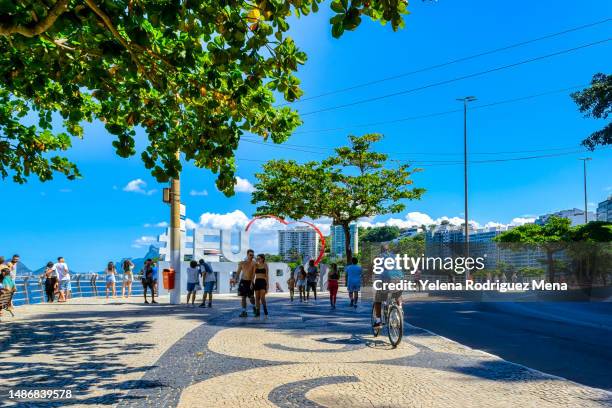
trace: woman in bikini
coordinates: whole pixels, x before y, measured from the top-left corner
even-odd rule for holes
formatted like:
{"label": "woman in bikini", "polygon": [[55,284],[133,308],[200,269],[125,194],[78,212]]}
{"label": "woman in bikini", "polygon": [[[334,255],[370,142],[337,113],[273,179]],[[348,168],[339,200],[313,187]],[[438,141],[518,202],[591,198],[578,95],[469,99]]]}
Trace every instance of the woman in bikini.
{"label": "woman in bikini", "polygon": [[116,270],[115,266],[113,262],[109,262],[105,271],[106,279],[106,298],[109,299],[109,292],[112,291],[112,297],[115,298],[116,296]]}
{"label": "woman in bikini", "polygon": [[255,303],[256,311],[255,316],[260,317],[260,306],[263,306],[264,314],[267,318],[268,312],[265,296],[269,288],[269,275],[268,266],[265,260],[265,256],[263,254],[259,254],[256,259],[256,262],[254,266],[254,281]]}

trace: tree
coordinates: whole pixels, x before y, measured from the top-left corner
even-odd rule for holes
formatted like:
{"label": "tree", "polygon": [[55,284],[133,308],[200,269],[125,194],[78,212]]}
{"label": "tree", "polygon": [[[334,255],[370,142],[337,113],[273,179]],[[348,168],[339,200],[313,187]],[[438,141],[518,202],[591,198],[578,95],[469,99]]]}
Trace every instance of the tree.
{"label": "tree", "polygon": [[[301,123],[297,113],[286,106],[273,106],[275,91],[290,103],[302,94],[295,73],[307,57],[287,34],[291,13],[299,17],[317,11],[322,0],[218,0],[214,1],[98,0],[29,0],[0,2],[0,174],[22,184],[33,174],[43,181],[50,180],[56,171],[72,179],[80,175],[77,165],[55,152],[69,149],[73,137],[84,137],[83,122],[100,121],[116,140],[112,143],[119,157],[129,157],[135,154],[135,128],[143,128],[149,143],[140,154],[145,166],[161,182],[177,176],[181,169],[181,157],[218,174],[217,187],[228,195],[234,191],[234,152],[242,135],[247,132],[281,143]],[[405,0],[333,0],[330,5],[336,15],[330,20],[335,38],[359,25],[363,15],[383,23],[390,22],[394,30],[404,26],[403,15],[407,13]]]}
{"label": "tree", "polygon": [[572,229],[569,234],[569,238],[571,242],[567,249],[568,254],[574,263],[576,277],[579,283],[589,285],[596,281],[597,276],[601,279],[603,286],[607,285],[608,277],[612,272],[612,223],[599,221],[594,221],[587,224],[577,226]]}
{"label": "tree", "polygon": [[[612,112],[612,75],[607,75],[602,73],[598,73],[593,76],[590,87],[584,89],[584,90],[572,93],[571,96],[579,108],[580,112],[584,113],[586,117],[592,117],[596,119],[607,119]],[[594,132],[581,143],[592,151],[598,145],[608,145],[612,144],[612,122],[609,122],[604,128]]]}
{"label": "tree", "polygon": [[548,278],[549,282],[554,282],[555,277],[554,254],[566,248],[569,238],[570,227],[571,223],[569,219],[563,218],[556,216],[550,216],[544,225],[532,224],[525,224],[507,231],[494,238],[495,241],[502,243],[514,250],[522,250],[526,246],[536,247],[545,252],[546,256],[545,262],[548,269]]}
{"label": "tree", "polygon": [[400,212],[406,208],[403,199],[419,199],[424,192],[423,188],[411,188],[412,182],[410,177],[415,170],[409,170],[409,165],[403,164],[387,168],[387,155],[371,151],[372,144],[380,140],[382,136],[378,134],[367,134],[363,136],[349,136],[350,146],[335,148],[335,155],[320,162],[311,161],[300,165],[292,160],[272,160],[263,165],[263,172],[256,174],[257,180],[251,202],[258,205],[256,214],[271,214],[294,219],[328,217],[332,219],[334,224],[342,226],[345,237],[346,258],[348,263],[353,255],[350,246],[350,224],[364,217]]}
{"label": "tree", "polygon": [[399,227],[395,226],[382,226],[380,227],[375,227],[368,229],[363,239],[366,242],[384,242],[392,240],[398,237],[400,232]]}

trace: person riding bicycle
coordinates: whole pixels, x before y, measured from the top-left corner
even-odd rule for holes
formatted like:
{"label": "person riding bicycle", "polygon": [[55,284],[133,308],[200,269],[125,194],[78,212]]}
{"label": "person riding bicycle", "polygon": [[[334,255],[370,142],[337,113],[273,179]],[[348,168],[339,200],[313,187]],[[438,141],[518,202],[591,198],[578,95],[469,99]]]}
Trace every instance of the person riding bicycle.
{"label": "person riding bicycle", "polygon": [[[386,301],[391,295],[391,298],[397,302],[397,305],[401,307],[401,300],[402,290],[396,290],[392,291],[387,289],[381,289],[379,290],[375,290],[374,297],[374,309],[376,317],[373,327],[375,329],[379,329],[382,327],[381,314],[381,308],[382,302]],[[386,270],[374,278],[382,280],[383,283],[399,282],[403,277],[403,272],[398,269]],[[395,254],[391,252],[387,243],[386,243],[381,246],[381,252],[380,257],[384,259],[390,258],[395,259]]]}

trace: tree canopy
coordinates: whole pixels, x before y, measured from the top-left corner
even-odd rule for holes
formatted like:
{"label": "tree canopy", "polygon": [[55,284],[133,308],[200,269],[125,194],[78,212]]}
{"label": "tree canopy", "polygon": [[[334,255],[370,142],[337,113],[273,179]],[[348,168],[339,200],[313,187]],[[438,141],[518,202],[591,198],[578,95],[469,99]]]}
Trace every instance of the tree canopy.
{"label": "tree canopy", "polygon": [[411,175],[419,169],[410,170],[408,163],[390,167],[386,155],[372,151],[372,145],[383,137],[379,134],[367,134],[363,136],[349,136],[350,146],[335,148],[335,155],[318,162],[312,161],[300,164],[292,160],[272,160],[264,164],[262,172],[256,174],[257,181],[251,202],[258,205],[256,214],[271,214],[294,219],[328,217],[332,219],[334,224],[342,226],[344,230],[347,260],[351,259],[350,238],[350,224],[364,217],[400,212],[405,209],[404,199],[419,199],[425,190],[421,188],[412,188]]}
{"label": "tree canopy", "polygon": [[[612,75],[608,75],[601,73],[593,75],[591,86],[580,91],[571,94],[580,111],[585,114],[585,117],[591,117],[597,119],[607,119],[612,112]],[[612,144],[612,122],[608,122],[604,128],[594,132],[581,143],[592,151],[598,145],[608,145]]]}
{"label": "tree canopy", "polygon": [[[69,149],[73,137],[84,137],[83,122],[100,121],[115,139],[113,145],[118,155],[127,157],[135,155],[135,128],[143,128],[149,143],[140,154],[145,166],[161,182],[177,175],[182,166],[176,152],[182,152],[182,158],[218,174],[217,185],[222,192],[232,193],[234,183],[234,152],[243,133],[247,132],[281,143],[301,123],[297,113],[287,106],[273,106],[277,93],[287,101],[295,101],[302,93],[295,73],[307,58],[288,34],[290,15],[302,16],[317,11],[322,0],[264,0],[257,2],[238,0],[112,0],[27,0],[0,2],[0,174],[22,184],[33,174],[43,181],[51,179],[56,171],[74,179],[80,175],[77,165],[57,152]],[[404,25],[403,15],[407,13],[405,0],[333,0],[330,5],[335,14],[330,22],[335,38],[360,25],[362,15],[384,23],[389,22],[394,30]]]}
{"label": "tree canopy", "polygon": [[370,242],[384,242],[392,240],[398,237],[400,232],[399,227],[395,226],[383,226],[379,227],[375,227],[368,229],[363,237],[363,241]]}
{"label": "tree canopy", "polygon": [[495,241],[505,244],[511,248],[521,250],[525,246],[542,249],[546,255],[546,263],[548,267],[549,282],[554,282],[555,276],[554,254],[566,248],[570,239],[571,223],[569,219],[556,216],[550,216],[544,225],[534,224],[525,224],[509,230],[495,237]]}
{"label": "tree canopy", "polygon": [[517,250],[522,250],[525,246],[540,249],[546,253],[546,263],[548,267],[549,280],[553,283],[555,274],[555,265],[554,252],[565,251],[575,260],[581,261],[584,257],[598,258],[603,259],[603,254],[610,257],[610,242],[612,242],[612,223],[607,222],[595,221],[572,227],[569,219],[553,216],[548,219],[544,225],[532,224],[527,224],[508,230],[494,239],[504,246]]}

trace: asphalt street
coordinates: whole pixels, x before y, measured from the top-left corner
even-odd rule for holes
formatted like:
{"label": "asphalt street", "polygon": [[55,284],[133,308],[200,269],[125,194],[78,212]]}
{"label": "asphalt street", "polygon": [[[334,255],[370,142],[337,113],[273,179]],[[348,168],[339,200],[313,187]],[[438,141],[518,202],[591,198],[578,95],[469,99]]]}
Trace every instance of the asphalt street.
{"label": "asphalt street", "polygon": [[[512,314],[500,311],[485,302],[445,301],[429,301],[411,301],[405,304],[405,318],[408,323],[428,330],[468,346],[494,354],[506,360],[554,375],[560,376],[584,385],[612,390],[612,330],[606,330]],[[612,304],[606,305],[600,303],[592,305],[600,313],[602,307],[609,307],[612,314]]]}

